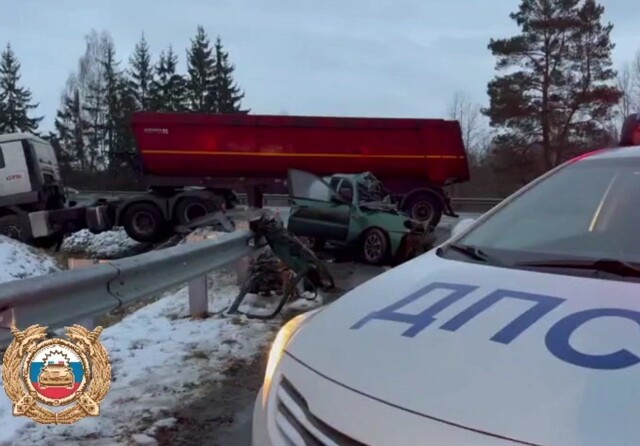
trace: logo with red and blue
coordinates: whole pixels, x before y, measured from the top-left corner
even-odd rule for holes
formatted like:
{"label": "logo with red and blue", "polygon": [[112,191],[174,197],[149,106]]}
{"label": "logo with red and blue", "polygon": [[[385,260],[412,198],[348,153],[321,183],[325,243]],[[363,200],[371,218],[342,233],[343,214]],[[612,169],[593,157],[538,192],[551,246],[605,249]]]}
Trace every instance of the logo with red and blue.
{"label": "logo with red and blue", "polygon": [[68,404],[74,401],[87,384],[88,364],[85,355],[72,343],[57,338],[55,343],[44,345],[30,355],[25,364],[24,380],[29,389],[36,392],[36,398],[45,403],[55,406],[60,406]]}

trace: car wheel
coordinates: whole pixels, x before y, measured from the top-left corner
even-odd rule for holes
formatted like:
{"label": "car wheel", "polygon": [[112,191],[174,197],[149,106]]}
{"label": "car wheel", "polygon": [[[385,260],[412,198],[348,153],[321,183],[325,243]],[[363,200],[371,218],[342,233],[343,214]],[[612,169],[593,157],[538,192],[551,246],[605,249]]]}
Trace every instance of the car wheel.
{"label": "car wheel", "polygon": [[151,203],[139,203],[129,206],[126,210],[123,219],[123,225],[128,236],[134,240],[141,242],[157,242],[163,240],[165,233],[166,223],[160,211],[157,206]]}
{"label": "car wheel", "polygon": [[375,228],[371,228],[365,232],[362,239],[361,250],[361,256],[366,263],[373,265],[379,265],[385,262],[388,256],[389,246],[388,239],[385,233],[381,229]]}

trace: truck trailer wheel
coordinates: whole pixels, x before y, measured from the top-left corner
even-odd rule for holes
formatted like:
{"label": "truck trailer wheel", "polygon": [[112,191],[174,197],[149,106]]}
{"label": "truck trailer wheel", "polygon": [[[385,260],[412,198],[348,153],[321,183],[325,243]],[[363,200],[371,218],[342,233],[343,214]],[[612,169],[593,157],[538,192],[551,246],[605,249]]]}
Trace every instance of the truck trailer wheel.
{"label": "truck trailer wheel", "polygon": [[409,197],[404,206],[404,211],[412,218],[429,224],[435,227],[440,221],[442,216],[443,208],[442,204],[439,198],[432,194],[422,193],[417,195]]}
{"label": "truck trailer wheel", "polygon": [[23,220],[19,216],[12,214],[0,217],[0,234],[24,243],[29,243],[30,239],[29,228],[25,227]]}
{"label": "truck trailer wheel", "polygon": [[185,225],[196,219],[216,211],[216,206],[212,201],[196,197],[187,197],[180,200],[177,204],[175,208],[174,214],[176,222],[180,225]]}
{"label": "truck trailer wheel", "polygon": [[124,228],[129,237],[139,242],[157,242],[163,240],[166,230],[166,223],[162,214],[156,205],[149,203],[138,203],[132,205],[127,208],[122,219]]}

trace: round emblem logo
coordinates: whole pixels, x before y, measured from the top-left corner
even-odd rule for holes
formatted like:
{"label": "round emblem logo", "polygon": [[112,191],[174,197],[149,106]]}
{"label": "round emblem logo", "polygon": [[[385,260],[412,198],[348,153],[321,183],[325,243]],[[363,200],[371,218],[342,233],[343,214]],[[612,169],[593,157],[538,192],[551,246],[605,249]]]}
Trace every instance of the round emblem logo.
{"label": "round emblem logo", "polygon": [[66,405],[74,401],[90,380],[90,370],[88,361],[84,353],[73,344],[61,339],[52,339],[43,342],[25,358],[23,377],[27,388],[35,392],[36,399],[45,404],[56,406]]}
{"label": "round emblem logo", "polygon": [[88,416],[98,416],[100,412],[99,405],[109,391],[111,378],[111,368],[108,354],[99,339],[103,327],[98,327],[92,331],[78,325],[66,327],[66,339],[57,338],[47,339],[48,327],[33,325],[21,332],[15,326],[11,328],[14,338],[3,356],[2,384],[7,395],[13,403],[13,415],[28,417],[41,424],[69,424],[74,423]]}

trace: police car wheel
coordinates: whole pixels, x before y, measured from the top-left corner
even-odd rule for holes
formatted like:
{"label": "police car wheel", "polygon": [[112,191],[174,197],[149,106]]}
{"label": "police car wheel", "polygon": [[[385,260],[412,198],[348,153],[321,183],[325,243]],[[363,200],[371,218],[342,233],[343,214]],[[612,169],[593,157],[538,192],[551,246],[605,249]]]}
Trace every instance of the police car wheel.
{"label": "police car wheel", "polygon": [[376,228],[372,228],[367,230],[363,237],[361,247],[361,254],[364,261],[369,264],[374,265],[379,265],[385,262],[387,258],[389,246],[388,239],[385,233],[380,229]]}

